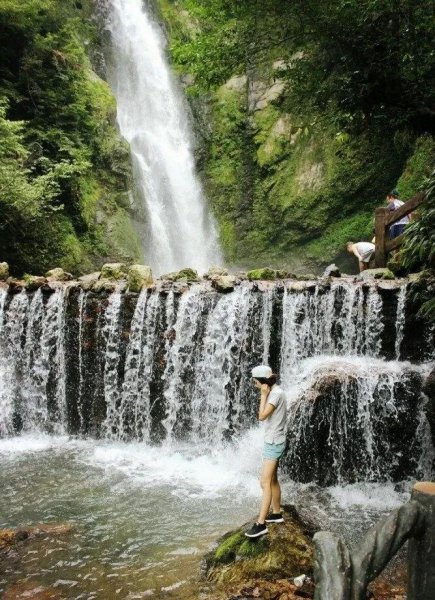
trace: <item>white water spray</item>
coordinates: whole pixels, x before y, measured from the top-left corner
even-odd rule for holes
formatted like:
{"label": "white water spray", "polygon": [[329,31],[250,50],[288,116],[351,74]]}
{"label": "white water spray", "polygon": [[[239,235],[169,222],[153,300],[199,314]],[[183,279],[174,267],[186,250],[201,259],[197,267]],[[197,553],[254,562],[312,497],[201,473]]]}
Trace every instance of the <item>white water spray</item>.
{"label": "white water spray", "polygon": [[162,32],[141,0],[109,0],[108,28],[112,38],[112,62],[109,77],[118,105],[118,122],[122,134],[130,144],[137,194],[145,210],[148,229],[142,237],[146,259],[157,274],[189,266],[205,271],[210,265],[222,263],[214,222],[207,208],[201,186],[196,176],[187,112],[183,104],[182,95],[171,75],[165,54],[165,40]]}

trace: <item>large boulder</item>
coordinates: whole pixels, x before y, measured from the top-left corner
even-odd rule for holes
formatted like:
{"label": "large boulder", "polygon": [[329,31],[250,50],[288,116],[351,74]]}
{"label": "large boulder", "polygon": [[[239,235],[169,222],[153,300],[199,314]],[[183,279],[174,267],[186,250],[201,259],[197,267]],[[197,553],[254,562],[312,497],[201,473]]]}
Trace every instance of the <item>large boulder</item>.
{"label": "large boulder", "polygon": [[207,272],[204,276],[205,279],[209,279],[212,280],[218,277],[225,276],[229,275],[228,274],[228,270],[222,267],[217,266],[213,266],[209,268]]}
{"label": "large boulder", "polygon": [[250,281],[267,280],[275,280],[277,277],[277,273],[274,269],[267,267],[263,268],[255,269],[247,272],[247,277]]}
{"label": "large boulder", "polygon": [[1,262],[0,265],[0,281],[5,281],[8,279],[9,275],[9,267],[7,262]]}
{"label": "large boulder", "polygon": [[375,268],[373,269],[367,269],[361,272],[357,277],[358,280],[365,281],[372,279],[384,279],[391,280],[395,279],[395,275],[390,269],[386,268]]}
{"label": "large boulder", "polygon": [[297,576],[303,573],[311,573],[313,562],[313,550],[312,537],[315,532],[315,527],[311,524],[303,521],[294,507],[289,505],[282,508],[285,519],[283,524],[268,525],[269,531],[268,535],[256,540],[249,539],[243,534],[252,523],[246,524],[240,528],[226,534],[219,541],[216,548],[205,557],[204,564],[204,571],[207,578],[211,581],[222,583],[240,583],[252,578],[263,578],[267,579],[284,577],[288,578]]}
{"label": "large boulder", "polygon": [[57,281],[62,282],[69,281],[73,279],[73,275],[72,274],[65,271],[61,268],[55,268],[46,272],[45,277],[46,277],[48,281]]}
{"label": "large boulder", "polygon": [[161,280],[167,280],[175,282],[178,281],[196,282],[199,281],[199,277],[197,271],[193,269],[189,268],[184,268],[179,271],[175,272],[171,272],[161,276]]}
{"label": "large boulder", "polygon": [[233,291],[236,284],[236,279],[234,276],[230,276],[221,276],[213,278],[212,283],[213,287],[218,291],[222,293],[227,293]]}
{"label": "large boulder", "polygon": [[47,278],[46,278],[42,276],[38,276],[27,274],[24,275],[25,286],[28,291],[34,291],[47,284]]}
{"label": "large boulder", "polygon": [[96,272],[92,273],[81,276],[78,281],[80,286],[84,291],[88,291],[92,289],[92,288],[100,278],[100,272]]}
{"label": "large boulder", "polygon": [[115,280],[119,280],[126,279],[127,272],[128,270],[127,266],[123,263],[107,263],[103,265],[101,270],[100,277],[102,279]]}
{"label": "large boulder", "polygon": [[129,291],[134,292],[140,292],[143,287],[147,287],[153,285],[153,280],[152,271],[150,267],[145,265],[135,264],[129,267],[127,278]]}
{"label": "large boulder", "polygon": [[420,424],[424,401],[421,394],[423,381],[420,369],[406,364],[400,371],[391,363],[368,359],[361,361],[338,357],[307,361],[302,384],[289,393],[292,406],[292,420],[298,427],[288,428],[286,452],[281,460],[281,468],[293,479],[304,483],[315,482],[323,486],[363,480],[382,480],[401,481],[407,478],[418,476],[420,457],[426,442]]}

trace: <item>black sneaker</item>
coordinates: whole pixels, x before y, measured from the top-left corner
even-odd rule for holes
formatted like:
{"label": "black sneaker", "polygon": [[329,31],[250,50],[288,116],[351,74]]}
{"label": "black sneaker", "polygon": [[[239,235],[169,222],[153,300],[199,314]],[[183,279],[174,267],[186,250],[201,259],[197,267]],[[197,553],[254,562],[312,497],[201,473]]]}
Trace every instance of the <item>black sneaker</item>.
{"label": "black sneaker", "polygon": [[282,514],[278,513],[273,513],[269,515],[268,515],[265,520],[266,523],[283,523],[284,521]]}
{"label": "black sneaker", "polygon": [[247,532],[245,532],[245,536],[246,536],[250,538],[255,538],[259,537],[268,533],[268,531],[267,527],[263,524],[255,523],[251,529]]}

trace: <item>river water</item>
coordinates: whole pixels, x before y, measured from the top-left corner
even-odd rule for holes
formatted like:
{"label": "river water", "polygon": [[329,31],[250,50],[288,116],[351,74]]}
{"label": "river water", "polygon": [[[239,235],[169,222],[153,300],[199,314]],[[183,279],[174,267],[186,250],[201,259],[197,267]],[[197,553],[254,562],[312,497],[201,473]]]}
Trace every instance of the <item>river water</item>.
{"label": "river water", "polygon": [[[257,508],[259,496],[258,475],[261,450],[261,430],[249,430],[236,444],[205,453],[191,444],[157,447],[151,447],[141,443],[121,443],[39,435],[8,438],[0,441],[0,457],[2,468],[0,474],[0,527],[21,526],[44,522],[70,522],[75,526],[72,533],[27,542],[19,548],[19,558],[4,563],[0,581],[0,594],[15,582],[26,580],[55,589],[67,599],[151,598],[199,598],[202,585],[198,582],[201,559],[220,535],[252,518]],[[355,541],[363,530],[382,514],[406,500],[408,484],[385,485],[363,483],[322,489],[312,484],[302,485],[287,480],[284,484],[284,501],[295,503],[299,510],[323,526],[345,534],[347,538]]]}
{"label": "river water", "polygon": [[421,386],[432,365],[432,343],[421,334],[418,347],[409,344],[404,333],[410,325],[397,310],[407,289],[400,282],[388,290],[344,280],[327,286],[317,283],[300,288],[298,284],[242,285],[230,294],[218,294],[203,282],[180,295],[156,290],[133,295],[117,290],[110,294],[93,294],[73,285],[16,294],[0,288],[0,528],[71,521],[75,531],[53,538],[29,540],[17,548],[18,555],[0,563],[0,594],[19,581],[52,587],[67,599],[147,598],[199,599],[203,583],[199,582],[201,560],[221,535],[255,517],[260,497],[258,478],[261,461],[262,431],[256,420],[257,395],[249,374],[253,365],[268,361],[276,365],[289,402],[288,450],[282,460],[283,503],[294,503],[301,514],[314,520],[320,528],[338,532],[355,544],[370,524],[408,499],[412,480],[432,477],[434,454]]}

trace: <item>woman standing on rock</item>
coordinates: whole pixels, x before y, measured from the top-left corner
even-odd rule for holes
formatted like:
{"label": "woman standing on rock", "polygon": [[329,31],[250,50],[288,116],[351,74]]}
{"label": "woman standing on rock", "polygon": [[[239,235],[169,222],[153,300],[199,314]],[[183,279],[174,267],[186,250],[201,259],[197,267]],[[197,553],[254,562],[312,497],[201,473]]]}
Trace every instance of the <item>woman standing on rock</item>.
{"label": "woman standing on rock", "polygon": [[[278,480],[277,472],[279,459],[283,453],[285,445],[286,411],[286,398],[284,392],[276,383],[277,378],[269,366],[261,365],[252,369],[252,375],[255,385],[260,391],[260,403],[258,417],[260,421],[265,421],[265,432],[263,456],[263,465],[260,483],[263,491],[262,502],[258,520],[245,535],[250,538],[256,538],[268,533],[266,523],[280,523],[284,521],[281,512],[281,489]],[[272,503],[272,514],[268,513]]]}

